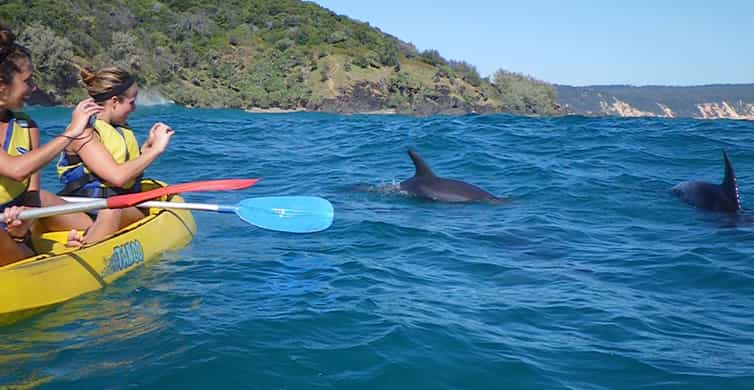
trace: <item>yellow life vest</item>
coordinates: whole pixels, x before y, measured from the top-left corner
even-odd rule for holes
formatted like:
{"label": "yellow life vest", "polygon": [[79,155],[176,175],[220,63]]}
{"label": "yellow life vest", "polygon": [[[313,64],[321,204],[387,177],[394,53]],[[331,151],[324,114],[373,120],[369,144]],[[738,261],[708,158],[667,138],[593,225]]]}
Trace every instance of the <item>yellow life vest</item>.
{"label": "yellow life vest", "polygon": [[[24,113],[11,113],[5,138],[2,145],[3,151],[10,156],[19,156],[28,152],[32,149],[31,140],[29,129],[30,117]],[[30,182],[30,177],[25,178],[23,181],[17,181],[7,177],[0,176],[0,210],[13,205],[20,205],[23,201]]]}
{"label": "yellow life vest", "polygon": [[[106,184],[104,180],[95,175],[83,162],[77,154],[70,154],[63,152],[57,166],[58,175],[65,188],[57,194],[62,195],[72,195],[92,197],[107,197],[118,194],[139,192],[141,175],[122,187],[113,187]],[[140,152],[138,142],[132,130],[122,126],[115,127],[105,121],[97,120],[93,127],[103,145],[117,164],[122,164],[139,156]]]}

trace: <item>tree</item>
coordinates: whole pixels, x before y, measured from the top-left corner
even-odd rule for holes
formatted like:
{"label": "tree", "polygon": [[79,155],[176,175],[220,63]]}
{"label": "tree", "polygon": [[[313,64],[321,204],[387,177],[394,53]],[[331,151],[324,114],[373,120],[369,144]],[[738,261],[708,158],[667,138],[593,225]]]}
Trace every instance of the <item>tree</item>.
{"label": "tree", "polygon": [[73,45],[67,38],[59,36],[49,28],[38,23],[34,23],[25,29],[19,36],[19,43],[29,48],[32,54],[32,60],[37,70],[35,78],[37,79],[38,88],[42,91],[53,95],[56,90],[63,89],[69,86],[74,72],[72,65]]}
{"label": "tree", "polygon": [[400,62],[399,59],[400,57],[398,47],[392,44],[388,44],[380,47],[377,52],[381,64],[387,66],[398,66]]}
{"label": "tree", "polygon": [[437,50],[433,49],[429,49],[422,52],[419,58],[423,61],[431,65],[437,65],[446,64],[447,62],[440,54]]}
{"label": "tree", "polygon": [[555,101],[555,90],[551,85],[528,76],[500,69],[495,73],[493,83],[505,107],[511,111],[532,114],[554,114],[557,110],[557,105]]}
{"label": "tree", "polygon": [[455,61],[451,60],[449,63],[450,67],[459,74],[461,78],[470,84],[476,87],[480,87],[482,80],[475,66],[472,65],[464,61]]}
{"label": "tree", "polygon": [[112,33],[112,43],[109,49],[109,53],[110,61],[115,65],[125,69],[131,69],[132,65],[139,62],[138,55],[137,57],[136,39],[129,32],[116,32],[118,31]]}

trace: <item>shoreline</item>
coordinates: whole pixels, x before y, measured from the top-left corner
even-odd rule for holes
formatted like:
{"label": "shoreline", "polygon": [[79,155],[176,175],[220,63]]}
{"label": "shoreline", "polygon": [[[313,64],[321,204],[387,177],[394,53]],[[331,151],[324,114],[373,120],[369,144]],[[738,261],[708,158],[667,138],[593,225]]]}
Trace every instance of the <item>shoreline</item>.
{"label": "shoreline", "polygon": [[399,113],[394,109],[386,109],[369,111],[359,112],[351,112],[347,113],[339,112],[333,112],[310,110],[303,108],[288,109],[276,108],[258,108],[253,108],[241,109],[248,113],[271,114],[300,113],[325,113],[341,115],[398,115]]}
{"label": "shoreline", "polygon": [[247,108],[242,110],[248,113],[252,113],[275,114],[294,113],[301,112],[312,112],[302,108],[291,109],[273,108],[267,108],[267,109],[252,107],[254,108]]}
{"label": "shoreline", "polygon": [[[460,114],[456,112],[441,113],[437,113],[430,115],[424,115],[413,113],[404,113],[398,112],[394,109],[387,109],[358,112],[333,112],[327,111],[309,110],[305,108],[288,109],[276,108],[246,108],[246,109],[234,108],[238,110],[253,114],[277,114],[300,113],[320,113],[338,115],[390,115],[421,116],[446,115],[450,116],[459,115],[479,115],[484,113],[471,112]],[[672,117],[657,115],[636,116],[632,115],[601,115],[569,113],[562,115],[524,115],[507,112],[497,112],[493,114],[499,114],[529,117],[545,118],[572,117],[598,118],[602,117],[609,118],[646,118],[669,119],[692,119],[705,121],[720,120],[747,121],[754,121],[754,116],[739,115],[738,117],[713,116],[703,117]],[[155,107],[171,105],[187,108],[210,109],[206,107],[187,106],[172,102],[161,104],[142,104],[141,107]],[[73,108],[73,105],[63,104],[58,105],[36,104],[27,104],[26,108],[58,107]],[[232,108],[221,108],[219,107],[215,109],[234,109]]]}

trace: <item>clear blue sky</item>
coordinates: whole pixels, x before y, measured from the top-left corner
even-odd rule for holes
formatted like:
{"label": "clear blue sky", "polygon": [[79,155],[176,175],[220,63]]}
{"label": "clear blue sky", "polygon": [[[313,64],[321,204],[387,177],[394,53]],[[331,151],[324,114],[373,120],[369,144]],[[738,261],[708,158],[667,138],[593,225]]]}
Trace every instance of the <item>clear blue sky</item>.
{"label": "clear blue sky", "polygon": [[659,85],[695,85],[717,83],[754,83],[754,1],[648,0],[603,1],[573,0],[496,0],[401,0],[362,1],[358,0],[315,0],[314,2],[337,13],[365,22],[414,45],[420,50],[436,49],[447,59],[464,60],[476,66],[482,76],[488,76],[501,68],[530,75],[548,82],[578,86],[602,84]]}

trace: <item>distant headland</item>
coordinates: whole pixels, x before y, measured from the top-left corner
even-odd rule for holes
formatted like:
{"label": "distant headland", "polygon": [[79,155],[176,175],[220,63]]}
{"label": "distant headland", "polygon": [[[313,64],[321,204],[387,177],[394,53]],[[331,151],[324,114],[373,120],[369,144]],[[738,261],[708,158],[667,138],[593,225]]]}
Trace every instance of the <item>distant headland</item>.
{"label": "distant headland", "polygon": [[558,101],[569,113],[596,116],[649,117],[716,119],[741,119],[754,120],[754,84],[721,84],[713,85],[680,87],[660,86],[645,86],[639,87],[622,85],[578,87],[556,85]]}

